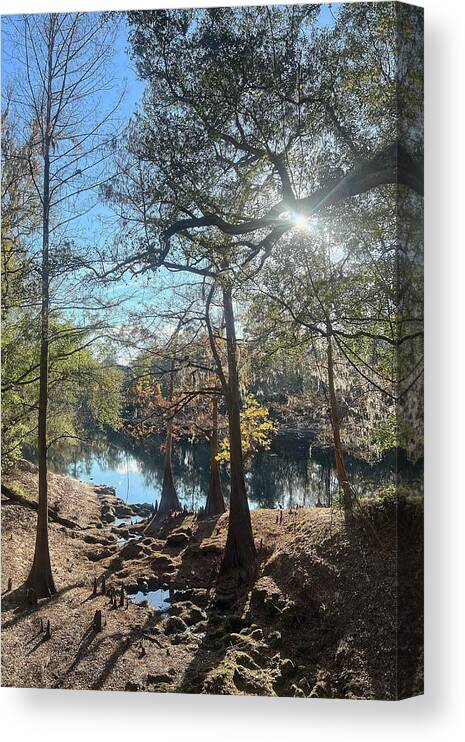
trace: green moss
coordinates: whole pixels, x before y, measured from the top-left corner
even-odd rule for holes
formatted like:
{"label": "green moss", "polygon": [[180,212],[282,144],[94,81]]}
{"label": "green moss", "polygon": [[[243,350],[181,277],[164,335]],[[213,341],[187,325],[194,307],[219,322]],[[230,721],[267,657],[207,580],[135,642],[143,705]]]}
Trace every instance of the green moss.
{"label": "green moss", "polygon": [[31,502],[35,501],[32,496],[19,482],[14,482],[8,485],[11,490],[16,494],[26,499]]}
{"label": "green moss", "polygon": [[23,485],[18,482],[13,482],[7,486],[16,494],[26,498],[26,500],[32,500],[34,499],[28,491],[24,489]]}
{"label": "green moss", "polygon": [[226,659],[216,667],[210,670],[206,676],[203,683],[203,689],[205,693],[220,695],[238,695],[238,690],[233,682],[234,673],[236,669],[236,665],[228,659]]}
{"label": "green moss", "polygon": [[151,692],[161,693],[165,693],[174,692],[175,689],[171,683],[164,683],[160,682],[152,685],[147,689]]}
{"label": "green moss", "polygon": [[260,669],[256,662],[246,653],[242,651],[235,651],[234,654],[234,661],[239,665],[248,669],[253,670],[258,670]]}

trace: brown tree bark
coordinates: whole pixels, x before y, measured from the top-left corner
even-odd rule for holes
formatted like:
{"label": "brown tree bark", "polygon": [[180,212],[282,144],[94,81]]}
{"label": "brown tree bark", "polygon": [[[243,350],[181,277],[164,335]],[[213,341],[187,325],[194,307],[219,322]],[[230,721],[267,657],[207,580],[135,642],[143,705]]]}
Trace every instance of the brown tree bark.
{"label": "brown tree bark", "polygon": [[221,515],[226,511],[222,489],[219,463],[216,459],[218,452],[218,400],[214,395],[212,405],[212,430],[210,436],[210,452],[211,456],[209,488],[205,508],[205,514],[208,516]]}
{"label": "brown tree bark", "polygon": [[[182,510],[176,491],[172,470],[173,423],[173,419],[170,417],[167,426],[165,445],[163,482],[160,501],[157,510],[155,514],[148,524],[145,530],[147,534],[154,532],[158,516]],[[171,403],[174,394],[175,356],[174,356],[171,363],[170,377],[169,400]]]}
{"label": "brown tree bark", "polygon": [[330,410],[331,428],[332,426],[334,448],[338,481],[343,493],[343,506],[346,519],[351,519],[353,511],[354,494],[347,477],[344,460],[340,432],[340,427],[334,379],[334,367],[332,347],[332,335],[330,326],[328,323],[327,350],[327,362],[328,390]]}
{"label": "brown tree bark", "polygon": [[163,482],[160,501],[157,513],[164,514],[181,510],[181,506],[176,491],[172,470],[172,420],[168,424],[165,446],[164,469]]}
{"label": "brown tree bark", "polygon": [[47,424],[49,356],[49,314],[50,310],[49,287],[49,228],[50,206],[50,152],[51,140],[50,136],[52,81],[52,57],[54,28],[52,24],[48,44],[47,75],[47,95],[43,154],[44,160],[42,204],[42,254],[41,277],[41,320],[38,419],[38,467],[39,471],[38,494],[38,512],[36,538],[33,562],[29,575],[26,581],[26,586],[34,589],[39,597],[48,597],[56,592],[51,565],[48,536]]}
{"label": "brown tree bark", "polygon": [[223,303],[227,345],[228,381],[225,395],[228,413],[230,448],[230,468],[231,484],[229,521],[227,539],[220,572],[224,573],[237,567],[244,576],[248,576],[254,569],[256,553],[245,483],[241,436],[241,404],[237,360],[237,347],[234,314],[230,287],[223,287]]}

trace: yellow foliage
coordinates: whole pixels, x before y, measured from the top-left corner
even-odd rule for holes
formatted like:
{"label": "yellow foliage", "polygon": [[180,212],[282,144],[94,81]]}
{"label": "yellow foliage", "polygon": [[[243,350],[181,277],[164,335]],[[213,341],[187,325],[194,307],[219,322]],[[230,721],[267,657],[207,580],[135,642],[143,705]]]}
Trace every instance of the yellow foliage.
{"label": "yellow foliage", "polygon": [[[276,432],[276,426],[269,418],[269,412],[267,408],[261,405],[252,395],[246,397],[244,406],[241,415],[241,436],[243,457],[245,458],[251,455],[255,449],[261,448],[265,450],[269,448],[273,434]],[[219,448],[219,452],[216,459],[221,462],[226,462],[230,460],[230,446],[229,437],[225,437],[221,442]]]}

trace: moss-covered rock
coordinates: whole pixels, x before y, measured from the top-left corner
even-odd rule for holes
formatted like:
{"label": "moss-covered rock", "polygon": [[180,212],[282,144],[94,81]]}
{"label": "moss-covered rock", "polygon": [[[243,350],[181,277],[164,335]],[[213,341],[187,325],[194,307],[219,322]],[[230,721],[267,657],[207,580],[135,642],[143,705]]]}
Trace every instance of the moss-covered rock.
{"label": "moss-covered rock", "polygon": [[256,662],[252,658],[251,656],[246,653],[242,651],[236,651],[233,656],[235,663],[243,667],[245,667],[251,670],[258,670],[260,669]]}
{"label": "moss-covered rock", "polygon": [[211,695],[236,695],[238,691],[233,679],[235,669],[235,665],[227,661],[224,661],[216,667],[211,669],[206,675],[202,685],[202,692]]}

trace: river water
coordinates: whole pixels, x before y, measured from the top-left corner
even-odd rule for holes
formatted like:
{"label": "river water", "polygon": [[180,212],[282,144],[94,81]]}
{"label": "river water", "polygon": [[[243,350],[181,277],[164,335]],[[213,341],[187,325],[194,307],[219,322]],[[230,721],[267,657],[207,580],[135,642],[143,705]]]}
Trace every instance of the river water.
{"label": "river water", "polygon": [[[332,456],[326,452],[312,450],[309,445],[290,440],[283,446],[275,446],[272,450],[257,452],[247,467],[246,479],[250,508],[259,508],[329,505],[338,494],[338,484]],[[83,481],[113,486],[119,497],[130,504],[159,501],[163,477],[163,457],[159,442],[133,446],[105,441],[76,448],[62,448],[51,453],[50,467],[58,473],[67,474]],[[209,449],[205,443],[176,442],[173,452],[173,473],[181,503],[189,510],[196,510],[204,505],[208,488],[209,472]],[[362,461],[348,459],[346,465],[352,486],[360,496],[372,495],[379,487],[396,483],[396,470],[393,463],[370,465]],[[412,484],[415,490],[420,489],[420,474],[416,467],[406,467],[403,471],[403,478]],[[222,473],[224,496],[228,498],[228,470],[224,465]]]}

